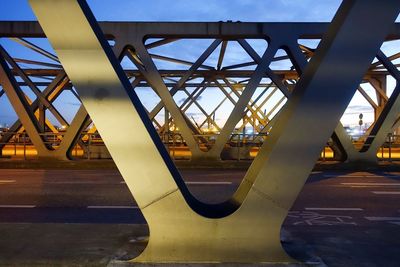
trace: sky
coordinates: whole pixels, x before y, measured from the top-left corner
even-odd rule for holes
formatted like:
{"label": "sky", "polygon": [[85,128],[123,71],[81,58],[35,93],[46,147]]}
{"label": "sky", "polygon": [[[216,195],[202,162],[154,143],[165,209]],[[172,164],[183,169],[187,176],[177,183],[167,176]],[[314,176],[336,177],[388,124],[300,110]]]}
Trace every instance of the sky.
{"label": "sky", "polygon": [[[98,21],[219,21],[266,22],[330,22],[342,1],[336,0],[304,0],[300,1],[288,0],[194,0],[176,0],[172,1],[164,0],[88,0],[89,5]],[[0,20],[36,20],[27,0],[1,0]],[[358,95],[352,103],[354,108],[348,111],[347,124],[358,124],[358,114],[362,112],[366,113],[365,120],[371,120],[371,110]],[[10,124],[15,116],[10,108],[3,104],[0,97],[0,124]],[[8,40],[0,39],[0,43],[8,50],[10,54],[24,55],[25,51]],[[172,48],[166,52],[173,56],[180,47]],[[78,109],[76,103],[71,103],[71,110]],[[157,101],[156,97],[149,96],[148,101]],[[189,57],[192,56],[191,51],[185,51]],[[51,48],[44,40],[43,46]],[[232,51],[239,51],[233,49],[233,45],[230,45]]]}
{"label": "sky", "polygon": [[[288,0],[180,0],[176,0],[172,1],[164,0],[89,0],[88,3],[97,19],[109,21],[219,21],[234,20],[254,22],[275,21],[307,21],[311,22],[322,21],[327,22],[331,20],[341,2],[337,0],[326,0],[322,1],[314,0],[304,0],[300,1]],[[0,20],[36,20],[27,0],[1,0]]]}

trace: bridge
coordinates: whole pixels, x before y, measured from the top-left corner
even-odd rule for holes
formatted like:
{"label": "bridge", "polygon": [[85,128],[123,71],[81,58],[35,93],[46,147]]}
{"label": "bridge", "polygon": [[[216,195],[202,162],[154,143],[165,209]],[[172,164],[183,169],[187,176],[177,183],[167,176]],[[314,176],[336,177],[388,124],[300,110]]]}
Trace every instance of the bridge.
{"label": "bridge", "polygon": [[[328,27],[328,23],[253,23],[231,22],[203,23],[99,22],[101,27],[116,56],[120,61],[133,90],[138,93],[161,139],[174,159],[206,159],[210,160],[231,159],[253,159],[268,136],[269,132],[294,88],[304,67],[313,56],[317,46]],[[2,61],[9,64],[2,72],[0,96],[9,100],[19,119],[1,133],[0,146],[3,156],[8,157],[75,159],[111,158],[90,117],[83,108],[68,120],[63,113],[68,108],[56,103],[58,99],[70,94],[76,101],[77,106],[80,102],[80,98],[56,55],[37,44],[33,40],[41,40],[46,37],[38,22],[0,22],[0,36],[11,40],[44,58],[43,62],[11,55],[3,46],[1,50]],[[332,159],[346,161],[389,159],[399,159],[397,130],[399,125],[398,117],[389,119],[382,128],[388,112],[385,108],[391,96],[396,97],[398,93],[388,88],[388,79],[398,80],[379,60],[374,60],[357,90],[372,109],[374,122],[355,136],[350,136],[340,123],[321,154],[321,159]],[[278,43],[271,56],[270,65],[261,75],[261,82],[253,85],[251,79],[263,53],[271,43]],[[192,46],[198,58],[180,58],[168,56],[173,48]],[[385,42],[390,43],[399,38],[400,26],[395,24]],[[393,51],[384,57],[392,63],[399,58],[399,51]],[[26,97],[31,109],[22,114],[19,107]],[[144,46],[140,53],[134,46],[143,41]],[[12,75],[14,82],[5,73]],[[147,98],[153,98],[149,104]],[[136,32],[134,37],[129,32]]]}
{"label": "bridge", "polygon": [[[22,149],[25,158],[31,154],[46,162],[65,161],[80,157],[91,157],[92,153],[111,155],[125,185],[135,200],[135,207],[147,222],[149,233],[147,245],[130,263],[234,263],[253,264],[274,263],[297,263],[282,246],[281,227],[287,215],[300,216],[290,212],[318,158],[326,155],[328,145],[334,159],[360,162],[365,166],[378,161],[378,154],[391,160],[398,144],[400,75],[397,64],[400,53],[386,48],[400,39],[400,25],[394,22],[400,10],[399,1],[344,1],[331,23],[254,23],[232,22],[197,23],[123,22],[97,22],[87,3],[81,0],[46,1],[29,0],[39,22],[0,22],[0,37],[16,43],[43,57],[42,61],[17,56],[14,52],[0,46],[0,71],[1,97],[7,99],[19,119],[3,131],[0,142],[2,151],[13,146],[15,155]],[[255,157],[243,178],[229,198],[208,204],[192,193],[170,156],[180,150],[193,163],[215,161]],[[351,138],[340,120],[356,92],[371,106],[374,121],[371,125],[365,126],[360,113],[359,136]],[[76,106],[73,118],[66,119],[67,109],[58,102],[67,95],[73,99],[72,106]],[[186,45],[194,52],[183,56]],[[179,52],[172,57],[171,48]],[[388,194],[384,190],[372,194]],[[364,216],[372,220],[382,217]]]}

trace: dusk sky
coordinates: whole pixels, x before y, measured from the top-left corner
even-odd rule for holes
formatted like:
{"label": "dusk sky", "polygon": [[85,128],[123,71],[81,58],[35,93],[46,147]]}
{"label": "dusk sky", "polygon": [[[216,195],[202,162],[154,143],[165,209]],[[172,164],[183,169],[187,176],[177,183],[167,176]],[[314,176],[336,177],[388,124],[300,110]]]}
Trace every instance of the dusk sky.
{"label": "dusk sky", "polygon": [[[237,21],[261,22],[266,21],[310,21],[308,22],[322,21],[327,22],[331,20],[341,2],[337,0],[327,0],[323,1],[309,0],[296,1],[284,0],[194,0],[190,1],[184,0],[176,0],[172,1],[162,0],[89,0],[88,2],[93,12],[98,20],[121,21],[222,21],[230,20]],[[0,12],[0,20],[36,20],[27,0],[3,0]]]}
{"label": "dusk sky", "polygon": [[[113,0],[89,0],[88,2],[94,14],[99,21],[225,21],[229,20],[247,22],[330,22],[341,2],[337,0],[316,1],[308,0],[299,1],[281,0],[209,0],[197,1],[177,0],[173,1],[159,0]],[[0,20],[36,20],[27,0],[15,0],[9,1],[3,0],[1,5],[0,14]],[[352,103],[352,109],[348,111],[348,118],[344,119],[350,124],[357,123],[358,112],[362,112],[366,113],[365,120],[372,120],[372,115],[371,108],[366,108],[364,102],[358,95]],[[0,124],[10,124],[15,119],[15,115],[0,97]],[[11,54],[14,49],[12,42],[3,38],[0,42]],[[19,48],[15,48],[16,53]]]}

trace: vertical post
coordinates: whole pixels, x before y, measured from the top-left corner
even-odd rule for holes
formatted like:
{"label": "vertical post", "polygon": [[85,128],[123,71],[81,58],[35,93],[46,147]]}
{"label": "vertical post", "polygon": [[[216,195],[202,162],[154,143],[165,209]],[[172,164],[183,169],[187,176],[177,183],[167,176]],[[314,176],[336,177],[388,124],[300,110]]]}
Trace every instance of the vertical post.
{"label": "vertical post", "polygon": [[44,103],[40,103],[39,106],[39,118],[40,132],[45,133],[46,123],[45,125],[46,115],[46,110],[44,105],[42,104]]}
{"label": "vertical post", "polygon": [[[14,137],[14,156],[18,155],[17,154],[17,136],[19,136],[18,132]],[[19,140],[19,137],[18,138]]]}
{"label": "vertical post", "polygon": [[88,160],[92,159],[91,158],[91,153],[90,149],[91,143],[92,134],[90,133],[87,135],[89,136],[88,143],[88,147],[87,151],[88,155]]}
{"label": "vertical post", "polygon": [[323,161],[327,160],[326,159],[326,146],[324,146],[323,149]]}
{"label": "vertical post", "polygon": [[240,161],[240,152],[241,148],[240,150],[241,144],[241,140],[242,138],[243,140],[244,136],[241,138],[241,136],[239,133],[238,138],[238,161]]}
{"label": "vertical post", "polygon": [[172,136],[172,142],[173,140],[172,148],[173,146],[172,155],[172,159],[176,160],[175,159],[175,155],[176,143],[175,137],[176,137],[175,131],[173,131]]}
{"label": "vertical post", "polygon": [[390,133],[388,134],[389,144],[389,148],[388,146],[389,152],[389,162],[392,162],[391,153],[391,147],[392,137],[392,133]]}
{"label": "vertical post", "polygon": [[26,133],[23,133],[23,150],[24,160],[26,160]]}

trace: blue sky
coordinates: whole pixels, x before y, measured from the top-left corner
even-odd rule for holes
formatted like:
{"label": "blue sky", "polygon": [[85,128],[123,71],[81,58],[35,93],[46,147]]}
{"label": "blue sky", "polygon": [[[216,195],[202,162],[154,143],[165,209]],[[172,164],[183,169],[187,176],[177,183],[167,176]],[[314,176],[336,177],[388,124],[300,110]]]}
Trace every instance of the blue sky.
{"label": "blue sky", "polygon": [[[304,0],[300,1],[288,0],[180,0],[176,0],[172,1],[164,0],[89,0],[88,2],[93,12],[98,20],[121,21],[221,21],[219,20],[247,21],[330,21],[342,1],[337,0],[326,0],[322,1],[314,0]],[[36,19],[30,8],[27,0],[2,0],[0,12],[0,20],[36,20]]]}
{"label": "blue sky", "polygon": [[[300,1],[288,0],[191,0],[173,0],[175,1],[159,0],[87,0],[94,14],[99,21],[225,21],[229,20],[247,22],[330,22],[339,6],[342,1],[336,0],[326,0],[322,1],[314,0],[304,0]],[[27,0],[2,0],[0,12],[0,20],[36,20]],[[10,124],[15,118],[15,114],[9,106],[2,104],[5,101],[0,98],[0,124]],[[354,113],[365,112],[370,112],[366,117],[372,116],[371,110],[365,108],[365,102],[358,96],[353,103],[353,114],[350,114],[347,120],[358,117]],[[9,40],[3,39],[0,43],[11,53],[21,54],[25,53],[23,49],[19,48]],[[77,103],[71,103],[71,110],[77,110]],[[157,97],[148,97],[148,101],[158,101]],[[174,56],[174,49],[169,51],[170,56]],[[43,43],[44,47],[50,47],[47,43]],[[184,52],[188,53],[192,51],[180,51],[181,55]],[[357,118],[354,122],[358,122]]]}

